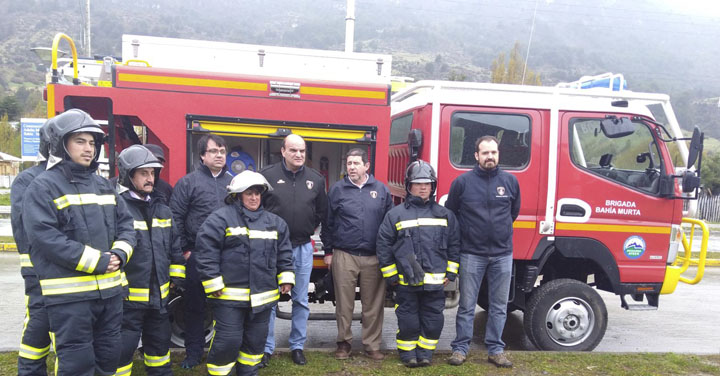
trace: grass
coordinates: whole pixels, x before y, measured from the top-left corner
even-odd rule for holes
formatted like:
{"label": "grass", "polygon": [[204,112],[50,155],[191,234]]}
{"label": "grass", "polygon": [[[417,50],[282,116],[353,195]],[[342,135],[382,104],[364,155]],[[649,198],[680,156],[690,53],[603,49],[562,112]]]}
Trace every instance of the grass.
{"label": "grass", "polygon": [[9,206],[11,205],[10,200],[10,194],[0,194],[0,206]]}
{"label": "grass", "polygon": [[[500,375],[608,375],[626,376],[641,375],[720,375],[720,354],[708,355],[692,355],[669,353],[643,353],[623,354],[599,353],[523,352],[511,352],[510,357],[516,365],[511,369],[499,369],[487,363],[484,354],[472,353],[467,362],[458,368],[444,363],[449,354],[445,352],[437,352],[432,367],[417,369],[408,369],[401,364],[395,352],[390,353],[383,362],[372,361],[360,356],[355,356],[346,361],[336,361],[331,352],[307,351],[308,365],[303,367],[294,365],[286,352],[273,356],[270,368],[260,370],[260,375],[300,375],[304,376],[321,375],[335,375],[339,376],[362,375]],[[0,353],[0,375],[16,374],[17,352]],[[173,371],[176,376],[193,375],[205,375],[206,370],[203,365],[192,370],[184,370],[179,367],[183,354],[178,352],[172,354]],[[133,368],[133,375],[146,375],[142,360],[136,356]],[[52,371],[54,359],[49,359],[49,375]]]}
{"label": "grass", "polygon": [[13,237],[11,236],[0,236],[0,243],[14,243],[15,241]]}

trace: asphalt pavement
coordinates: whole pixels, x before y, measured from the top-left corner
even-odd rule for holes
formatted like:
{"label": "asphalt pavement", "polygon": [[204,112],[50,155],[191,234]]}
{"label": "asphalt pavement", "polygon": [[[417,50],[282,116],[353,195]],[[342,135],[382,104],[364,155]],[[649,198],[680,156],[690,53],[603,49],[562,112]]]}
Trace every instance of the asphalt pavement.
{"label": "asphalt pavement", "polygon": [[[694,286],[680,284],[674,294],[661,296],[659,309],[655,311],[626,311],[620,307],[620,298],[612,294],[600,292],[607,305],[609,320],[607,331],[603,340],[595,351],[606,352],[665,352],[711,354],[720,353],[720,325],[717,320],[720,309],[720,268],[708,268],[702,281]],[[0,327],[0,351],[13,351],[18,349],[24,314],[23,282],[19,272],[19,255],[14,252],[0,252],[0,282],[3,291],[0,295],[0,314],[4,323]],[[306,349],[335,350],[336,321],[310,321],[308,325],[308,338]],[[503,338],[509,350],[527,350],[528,342],[523,333],[523,316],[521,312],[509,313]],[[383,349],[395,349],[395,336],[397,321],[392,309],[386,308],[383,330]],[[438,350],[450,350],[450,343],[455,335],[455,308],[445,312],[445,326],[438,346]],[[484,351],[483,339],[486,313],[477,306],[475,321],[475,331],[470,350]],[[276,327],[278,350],[287,350],[290,321],[277,319]],[[353,322],[353,350],[361,350],[360,322]],[[335,312],[331,303],[310,305],[313,312]],[[289,303],[281,303],[281,309],[289,310]],[[359,313],[359,302],[355,308]]]}

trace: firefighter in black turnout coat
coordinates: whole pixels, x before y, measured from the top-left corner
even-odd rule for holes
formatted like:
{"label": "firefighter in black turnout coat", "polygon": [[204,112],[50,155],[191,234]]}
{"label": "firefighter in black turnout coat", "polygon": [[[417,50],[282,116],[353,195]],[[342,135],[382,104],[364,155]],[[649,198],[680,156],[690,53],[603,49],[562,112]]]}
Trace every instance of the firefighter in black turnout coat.
{"label": "firefighter in black turnout coat", "polygon": [[407,367],[427,366],[431,364],[432,355],[437,345],[444,322],[443,312],[445,303],[444,285],[456,278],[459,267],[459,250],[460,243],[459,230],[455,216],[451,211],[436,203],[434,197],[437,179],[433,167],[423,161],[414,161],[407,167],[405,179],[408,195],[405,201],[388,212],[380,227],[377,240],[377,252],[382,273],[387,283],[395,288],[396,312],[399,328],[396,338],[400,359]]}
{"label": "firefighter in black turnout coat", "polygon": [[112,375],[117,369],[121,345],[120,332],[122,316],[122,268],[131,258],[135,241],[132,218],[124,204],[108,181],[96,174],[98,155],[105,135],[98,124],[85,112],[72,109],[49,120],[46,129],[50,143],[50,154],[46,171],[33,180],[23,198],[23,226],[30,242],[30,258],[39,280],[49,319],[51,336],[57,355],[56,375]]}
{"label": "firefighter in black turnout coat", "polygon": [[185,260],[182,256],[179,236],[173,232],[172,215],[170,208],[163,203],[163,196],[156,196],[153,185],[162,167],[161,163],[148,149],[140,145],[133,145],[122,151],[118,157],[119,176],[117,190],[133,218],[137,243],[132,260],[124,267],[129,285],[129,294],[123,304],[122,340],[123,344],[117,376],[132,374],[133,355],[142,336],[144,364],[148,375],[172,375],[169,348],[171,331],[167,308],[171,280],[176,284],[185,277]]}
{"label": "firefighter in black turnout coat", "polygon": [[21,262],[21,274],[24,280],[25,290],[26,316],[24,321],[20,348],[18,354],[18,376],[33,375],[47,375],[46,359],[50,350],[49,323],[42,297],[40,285],[30,260],[29,252],[28,239],[22,224],[22,199],[31,181],[46,169],[49,146],[46,131],[47,121],[39,130],[40,141],[38,153],[41,160],[39,164],[23,171],[15,178],[11,187],[11,224],[13,236],[16,243]]}
{"label": "firefighter in black turnout coat", "polygon": [[294,283],[294,274],[292,262],[292,251],[287,224],[280,217],[263,209],[261,205],[261,194],[272,187],[261,174],[246,170],[234,177],[228,188],[227,205],[215,211],[205,220],[198,233],[196,241],[197,268],[206,293],[213,308],[215,323],[215,333],[207,359],[208,372],[212,375],[228,375],[235,366],[238,375],[256,375],[263,353],[271,309],[276,305],[281,293],[288,293]]}

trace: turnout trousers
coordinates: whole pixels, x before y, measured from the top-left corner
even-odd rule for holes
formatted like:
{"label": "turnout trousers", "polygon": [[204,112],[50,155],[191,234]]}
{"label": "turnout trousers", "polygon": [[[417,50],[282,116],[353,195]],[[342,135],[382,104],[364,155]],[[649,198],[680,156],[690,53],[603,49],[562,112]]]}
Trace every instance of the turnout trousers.
{"label": "turnout trousers", "polygon": [[416,287],[397,286],[395,299],[397,303],[396,312],[398,324],[398,332],[396,336],[397,346],[400,358],[404,362],[414,358],[418,360],[427,359],[432,361],[432,355],[437,345],[444,323],[443,313],[445,302],[445,298],[443,290],[426,291]]}
{"label": "turnout trousers", "polygon": [[260,312],[253,312],[252,308],[234,306],[220,302],[212,302],[215,332],[207,358],[207,366],[209,375],[229,375],[234,366],[238,375],[257,375],[267,336],[270,315],[271,311],[270,307]]}
{"label": "turnout trousers", "polygon": [[184,342],[186,350],[186,357],[197,360],[199,363],[204,353],[205,345],[205,334],[204,330],[205,322],[205,314],[206,296],[197,269],[194,248],[186,264],[186,273],[185,290],[183,294],[184,306],[185,337]]}
{"label": "turnout trousers", "polygon": [[23,276],[24,280],[25,290],[26,312],[24,320],[18,359],[18,376],[28,376],[47,375],[46,357],[49,353],[51,340],[49,334],[49,326],[48,317],[43,300],[41,289],[38,279],[34,276]]}
{"label": "turnout trousers", "polygon": [[56,375],[65,376],[74,376],[113,375],[118,367],[121,347],[122,295],[118,295],[108,298],[83,301],[46,306],[49,319],[51,337],[57,355],[56,366]]}
{"label": "turnout trousers", "polygon": [[117,376],[131,376],[133,361],[133,355],[142,337],[144,360],[147,376],[167,376],[172,375],[169,347],[171,334],[171,328],[167,310],[143,308],[130,308],[126,307],[123,312],[122,328],[121,332],[122,338],[122,348],[119,366],[116,373]]}

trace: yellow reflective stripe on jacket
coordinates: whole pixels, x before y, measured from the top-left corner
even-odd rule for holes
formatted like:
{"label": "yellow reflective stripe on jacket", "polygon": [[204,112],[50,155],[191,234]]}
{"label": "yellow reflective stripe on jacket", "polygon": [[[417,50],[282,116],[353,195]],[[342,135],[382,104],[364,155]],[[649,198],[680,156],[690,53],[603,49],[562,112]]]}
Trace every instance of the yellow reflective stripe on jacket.
{"label": "yellow reflective stripe on jacket", "polygon": [[101,257],[101,253],[100,251],[89,246],[85,245],[82,255],[75,270],[87,273],[93,273]]}
{"label": "yellow reflective stripe on jacket", "polygon": [[75,293],[107,289],[121,285],[122,281],[121,273],[119,270],[112,273],[100,275],[48,279],[40,280],[40,283],[43,295],[55,295]]}
{"label": "yellow reflective stripe on jacket", "polygon": [[295,284],[295,276],[294,272],[288,271],[284,272],[281,272],[281,273],[277,275],[279,285],[284,284]]}
{"label": "yellow reflective stripe on jacket", "polygon": [[159,356],[148,355],[146,352],[144,355],[144,364],[149,367],[159,367],[169,363],[170,361],[170,354],[169,349],[167,353],[167,354]]}
{"label": "yellow reflective stripe on jacket", "polygon": [[273,302],[279,300],[280,294],[278,289],[274,289],[272,290],[256,294],[250,295],[251,307],[256,307]]}
{"label": "yellow reflective stripe on jacket", "polygon": [[396,264],[391,264],[391,265],[381,268],[381,271],[384,278],[388,278],[398,274],[397,268]]}
{"label": "yellow reflective stripe on jacket", "polygon": [[423,336],[419,336],[419,338],[417,342],[417,345],[422,348],[429,350],[435,350],[437,346],[438,342],[437,338],[436,340],[424,338]]}
{"label": "yellow reflective stripe on jacket", "polygon": [[234,361],[230,363],[225,365],[217,365],[209,363],[207,363],[208,372],[210,375],[217,376],[224,376],[229,374],[236,362]]}
{"label": "yellow reflective stripe on jacket", "polygon": [[250,301],[250,288],[240,288],[224,287],[222,290],[222,295],[218,297],[212,295],[208,295],[208,298],[215,299],[227,300],[240,301]]}
{"label": "yellow reflective stripe on jacket", "polygon": [[226,228],[225,236],[227,237],[232,236],[248,236],[248,231],[247,227],[230,227]]}
{"label": "yellow reflective stripe on jacket", "polygon": [[277,231],[250,230],[246,227],[227,227],[225,233],[225,237],[234,236],[246,236],[252,239],[277,239]]}
{"label": "yellow reflective stripe on jacket", "polygon": [[135,220],[133,223],[133,226],[135,230],[142,230],[147,231],[148,229],[147,223],[148,222]]}
{"label": "yellow reflective stripe on jacket", "polygon": [[158,218],[153,218],[152,223],[152,227],[164,228],[171,227],[172,223],[172,219],[170,218],[166,219]]}
{"label": "yellow reflective stripe on jacket", "polygon": [[410,351],[414,350],[417,346],[417,341],[413,340],[412,341],[408,341],[397,339],[396,338],[397,347],[399,350]]}
{"label": "yellow reflective stripe on jacket", "polygon": [[131,375],[132,367],[133,363],[132,362],[127,365],[117,368],[116,373],[112,376],[127,376]]}
{"label": "yellow reflective stripe on jacket", "polygon": [[23,253],[21,254],[20,255],[20,266],[23,267],[33,267],[29,254],[25,254]]}
{"label": "yellow reflective stripe on jacket", "polygon": [[[418,284],[412,286],[418,286],[426,284],[444,284],[445,273],[428,273],[426,272],[424,276],[423,281]],[[404,275],[399,274],[399,283],[406,286],[409,284],[405,280]]]}
{"label": "yellow reflective stripe on jacket", "polygon": [[33,360],[39,360],[45,357],[49,354],[50,345],[43,348],[39,348],[27,345],[21,343],[18,355],[23,358]]}
{"label": "yellow reflective stripe on jacket", "polygon": [[86,194],[71,194],[69,195],[65,195],[53,200],[58,210],[63,209],[71,205],[116,205],[115,195],[112,194],[108,195]]}
{"label": "yellow reflective stripe on jacket", "polygon": [[170,282],[167,282],[161,286],[160,289],[161,295],[161,299],[165,299],[169,294],[170,288]]}
{"label": "yellow reflective stripe on jacket", "polygon": [[253,230],[249,230],[249,238],[252,239],[274,239],[276,240],[278,235],[276,231],[269,231]]}
{"label": "yellow reflective stripe on jacket", "polygon": [[209,294],[218,290],[220,290],[224,288],[225,287],[224,283],[223,278],[224,277],[220,276],[210,280],[202,281],[202,284],[204,288],[206,294]]}
{"label": "yellow reflective stripe on jacket", "polygon": [[112,243],[111,249],[117,249],[121,250],[126,253],[127,257],[127,261],[129,261],[132,256],[133,252],[133,248],[128,242],[121,240],[119,240]]}
{"label": "yellow reflective stripe on jacket", "polygon": [[457,274],[459,270],[459,263],[451,261],[448,261],[448,263],[446,271],[449,272]]}
{"label": "yellow reflective stripe on jacket", "polygon": [[442,226],[447,227],[447,219],[443,218],[419,218],[412,220],[407,220],[396,223],[396,228],[398,231],[404,229],[413,227],[424,226]]}
{"label": "yellow reflective stripe on jacket", "polygon": [[177,264],[171,264],[169,268],[169,277],[185,278],[186,274],[186,269],[185,265]]}
{"label": "yellow reflective stripe on jacket", "polygon": [[127,279],[126,273],[123,271],[121,274],[121,285],[124,286],[128,286],[129,284],[128,280]]}
{"label": "yellow reflective stripe on jacket", "polygon": [[257,355],[245,353],[241,351],[240,350],[237,360],[237,362],[241,364],[250,366],[254,366],[260,363],[261,360],[263,355],[262,353]]}
{"label": "yellow reflective stripe on jacket", "polygon": [[127,298],[125,298],[129,301],[145,302],[149,302],[149,300],[150,292],[148,288],[129,288],[129,294]]}

